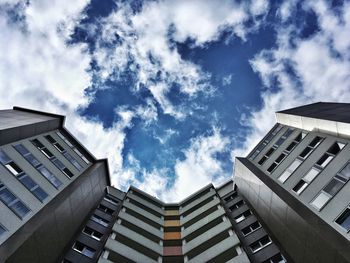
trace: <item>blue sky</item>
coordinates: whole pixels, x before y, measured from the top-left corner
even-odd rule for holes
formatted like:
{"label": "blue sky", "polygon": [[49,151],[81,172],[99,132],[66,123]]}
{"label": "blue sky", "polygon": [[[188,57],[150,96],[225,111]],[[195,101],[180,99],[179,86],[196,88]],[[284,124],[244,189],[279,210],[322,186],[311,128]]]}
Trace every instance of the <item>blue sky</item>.
{"label": "blue sky", "polygon": [[179,200],[210,182],[218,185],[232,177],[234,156],[245,156],[274,123],[274,111],[317,101],[350,101],[350,1],[295,0],[275,1],[258,0],[252,1],[207,1],[203,0],[153,1],[77,0],[73,3],[64,1],[12,1],[0,0],[0,74],[1,108],[9,108],[16,105],[67,115],[67,127],[99,158],[108,157],[111,168],[112,183],[125,191],[132,184],[164,200],[171,201]]}

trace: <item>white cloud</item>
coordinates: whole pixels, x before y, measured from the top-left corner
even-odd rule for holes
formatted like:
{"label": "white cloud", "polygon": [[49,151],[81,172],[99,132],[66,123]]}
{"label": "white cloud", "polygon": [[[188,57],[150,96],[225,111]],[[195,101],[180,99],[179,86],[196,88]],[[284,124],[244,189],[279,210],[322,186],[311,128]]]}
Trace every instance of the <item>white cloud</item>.
{"label": "white cloud", "polygon": [[168,193],[164,197],[164,199],[172,201],[178,201],[200,189],[202,187],[210,183],[213,183],[217,185],[221,183],[231,175],[229,174],[225,174],[222,164],[216,157],[217,154],[228,151],[229,142],[230,142],[229,138],[222,135],[219,129],[214,128],[212,134],[207,136],[202,135],[193,139],[191,145],[184,151],[185,159],[183,160],[177,160],[175,167],[176,178],[174,184]]}
{"label": "white cloud", "polygon": [[[165,114],[171,115],[178,119],[183,119],[189,113],[180,108],[174,107],[167,97],[173,83],[177,83],[180,87],[180,92],[189,97],[197,96],[200,92],[211,96],[215,89],[208,82],[210,75],[197,65],[182,58],[175,47],[169,43],[169,37],[178,42],[184,42],[189,39],[193,40],[195,46],[202,46],[209,42],[217,40],[223,30],[229,30],[234,35],[243,39],[250,30],[243,25],[252,16],[257,16],[267,12],[268,8],[268,2],[263,0],[256,1],[252,4],[238,4],[232,1],[209,1],[189,0],[169,1],[144,2],[142,10],[134,15],[128,4],[120,4],[119,9],[111,14],[108,18],[101,20],[102,34],[99,39],[98,47],[94,55],[101,69],[101,76],[105,78],[111,74],[124,71],[125,69],[133,71],[137,76],[136,90],[142,87],[147,88],[161,107]],[[104,42],[112,43],[116,34],[123,41],[111,51],[110,47],[104,48]],[[131,66],[127,63],[131,57],[134,62]]]}
{"label": "white cloud", "polygon": [[[252,110],[251,115],[244,120],[251,130],[244,143],[243,147],[232,151],[232,156],[245,156],[271,127],[275,122],[274,112],[303,104],[319,101],[329,101],[348,102],[350,98],[350,41],[348,35],[350,28],[350,3],[345,3],[339,16],[333,12],[326,1],[310,1],[304,4],[304,9],[314,11],[317,16],[320,30],[307,39],[302,39],[295,36],[300,29],[292,25],[288,27],[283,26],[277,29],[278,44],[276,48],[260,52],[251,62],[252,69],[259,74],[267,90],[262,93],[263,104],[261,109]],[[285,1],[281,15],[284,20],[292,11],[294,1]],[[296,76],[291,75],[291,70]],[[271,86],[277,83],[277,87]]]}

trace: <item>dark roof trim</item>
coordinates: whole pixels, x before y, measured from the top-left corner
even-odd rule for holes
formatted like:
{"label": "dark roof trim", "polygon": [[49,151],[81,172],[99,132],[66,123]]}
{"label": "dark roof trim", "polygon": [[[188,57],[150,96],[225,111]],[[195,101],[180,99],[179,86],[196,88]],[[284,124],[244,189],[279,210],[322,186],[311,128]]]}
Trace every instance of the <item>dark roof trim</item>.
{"label": "dark roof trim", "polygon": [[60,119],[61,121],[61,125],[64,126],[65,121],[66,117],[64,115],[60,115],[47,112],[35,110],[21,107],[17,106],[14,106],[13,109],[14,110],[26,112],[36,114],[43,115],[51,117]]}

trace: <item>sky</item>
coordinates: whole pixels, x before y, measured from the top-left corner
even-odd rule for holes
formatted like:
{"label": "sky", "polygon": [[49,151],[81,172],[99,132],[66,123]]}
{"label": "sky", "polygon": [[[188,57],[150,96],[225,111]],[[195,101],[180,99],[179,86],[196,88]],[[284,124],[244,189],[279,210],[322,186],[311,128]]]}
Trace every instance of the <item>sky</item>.
{"label": "sky", "polygon": [[179,201],[209,183],[218,186],[232,177],[235,156],[246,156],[275,122],[275,111],[320,101],[350,102],[350,1],[296,0],[273,1],[261,0],[242,1],[210,0],[119,1],[115,0],[24,0],[0,0],[0,110],[19,106],[66,115],[66,127],[98,158],[109,158],[112,184],[125,191],[133,185],[165,201]]}

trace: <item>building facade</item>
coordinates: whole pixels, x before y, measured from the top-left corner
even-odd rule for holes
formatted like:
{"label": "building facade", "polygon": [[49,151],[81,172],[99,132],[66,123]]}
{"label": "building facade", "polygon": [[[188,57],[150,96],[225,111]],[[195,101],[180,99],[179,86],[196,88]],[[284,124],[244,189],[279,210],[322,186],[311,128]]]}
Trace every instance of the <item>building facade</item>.
{"label": "building facade", "polygon": [[56,262],[62,253],[81,226],[82,220],[86,220],[92,208],[96,206],[105,193],[106,186],[110,184],[106,160],[96,160],[64,127],[64,116],[29,110],[16,107],[12,110],[0,110],[0,262]]}
{"label": "building facade", "polygon": [[350,262],[350,186],[349,182],[350,176],[350,104],[338,103],[317,103],[275,113],[278,122],[246,158],[237,158],[235,164],[235,175],[234,180],[239,193],[249,202],[253,211],[258,215],[270,236],[277,244],[288,261],[301,262]]}

